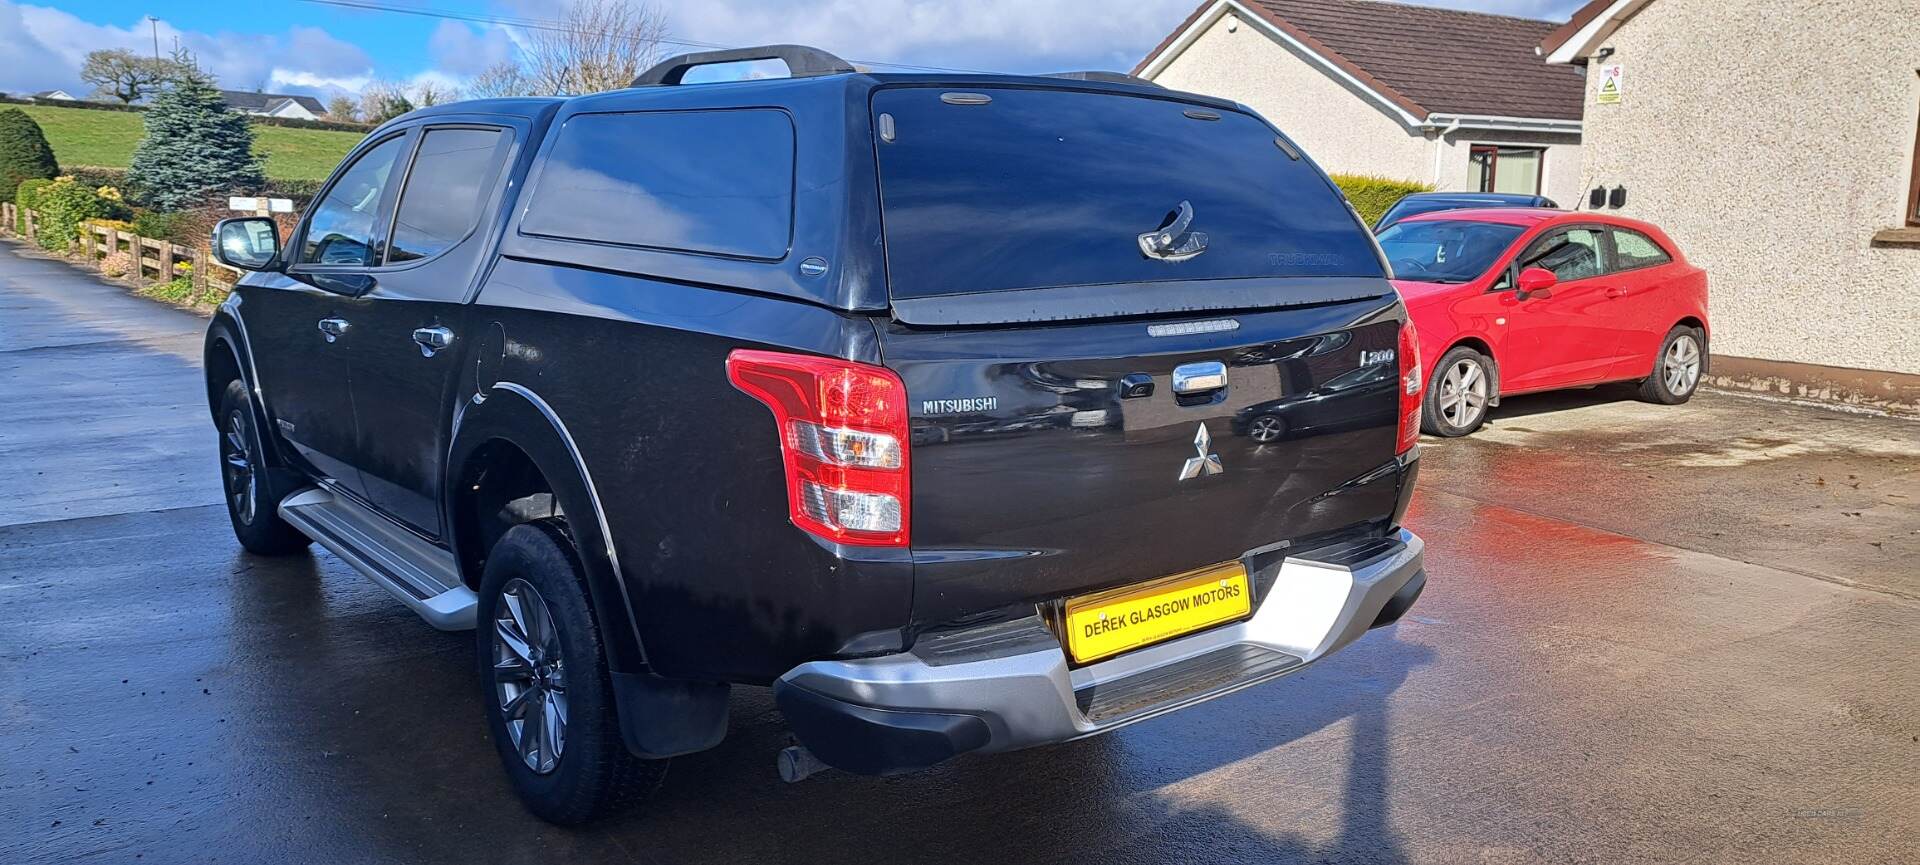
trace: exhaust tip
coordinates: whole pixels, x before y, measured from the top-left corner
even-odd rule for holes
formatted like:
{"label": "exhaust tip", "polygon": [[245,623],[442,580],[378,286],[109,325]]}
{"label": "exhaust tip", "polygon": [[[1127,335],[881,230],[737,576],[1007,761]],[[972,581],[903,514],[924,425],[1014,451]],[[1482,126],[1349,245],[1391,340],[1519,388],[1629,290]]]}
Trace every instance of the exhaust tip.
{"label": "exhaust tip", "polygon": [[782,749],[776,756],[777,769],[782,780],[787,783],[797,783],[829,767],[804,746],[791,745]]}

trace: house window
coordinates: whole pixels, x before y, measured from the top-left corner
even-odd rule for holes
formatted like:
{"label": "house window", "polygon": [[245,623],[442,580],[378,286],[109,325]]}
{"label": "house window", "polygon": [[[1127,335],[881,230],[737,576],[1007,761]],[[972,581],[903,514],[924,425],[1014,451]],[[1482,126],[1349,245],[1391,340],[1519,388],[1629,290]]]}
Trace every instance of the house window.
{"label": "house window", "polygon": [[1470,184],[1476,191],[1536,195],[1540,194],[1541,179],[1544,163],[1544,149],[1489,145],[1474,145],[1470,151]]}

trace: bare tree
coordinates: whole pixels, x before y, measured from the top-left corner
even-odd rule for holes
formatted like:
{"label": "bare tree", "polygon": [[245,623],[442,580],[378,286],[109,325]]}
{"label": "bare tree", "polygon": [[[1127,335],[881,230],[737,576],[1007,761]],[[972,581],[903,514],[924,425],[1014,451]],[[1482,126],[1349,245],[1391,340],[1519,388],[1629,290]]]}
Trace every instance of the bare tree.
{"label": "bare tree", "polygon": [[416,84],[413,90],[411,101],[415,107],[429,107],[453,100],[458,98],[457,92],[448,87],[430,80],[422,80]]}
{"label": "bare tree", "polygon": [[328,119],[341,122],[355,122],[357,114],[357,106],[354,100],[345,95],[337,95],[328,102],[326,112]]}
{"label": "bare tree", "polygon": [[489,67],[481,72],[467,83],[466,92],[471,98],[492,98],[526,96],[535,94],[525,72],[516,61],[506,60]]}
{"label": "bare tree", "polygon": [[79,75],[82,80],[96,86],[95,95],[116,99],[125,104],[130,104],[153,94],[174,78],[177,71],[171,62],[139,55],[124,49],[103,49],[88,52]]}
{"label": "bare tree", "polygon": [[665,15],[650,3],[633,0],[575,0],[557,26],[550,29],[528,29],[523,50],[527,63],[526,76],[534,93],[559,95],[589,93],[628,87],[633,78],[659,58],[662,41],[668,34]]}
{"label": "bare tree", "polygon": [[379,124],[411,111],[415,108],[402,87],[389,82],[375,81],[366,85],[361,94],[361,117],[366,123]]}

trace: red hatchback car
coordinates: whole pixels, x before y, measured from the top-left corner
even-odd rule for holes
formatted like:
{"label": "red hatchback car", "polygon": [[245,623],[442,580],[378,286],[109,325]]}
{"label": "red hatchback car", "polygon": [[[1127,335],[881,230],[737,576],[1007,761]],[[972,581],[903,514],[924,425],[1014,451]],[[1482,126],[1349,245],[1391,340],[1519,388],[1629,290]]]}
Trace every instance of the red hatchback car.
{"label": "red hatchback car", "polygon": [[1602,214],[1526,208],[1442,211],[1414,216],[1390,226],[1378,235],[1419,336],[1426,383],[1422,428],[1431,435],[1458,436],[1474,432],[1503,395],[1639,380],[1643,399],[1673,405],[1690,399],[1707,364],[1707,274],[1688,263],[1663,231],[1647,223]]}

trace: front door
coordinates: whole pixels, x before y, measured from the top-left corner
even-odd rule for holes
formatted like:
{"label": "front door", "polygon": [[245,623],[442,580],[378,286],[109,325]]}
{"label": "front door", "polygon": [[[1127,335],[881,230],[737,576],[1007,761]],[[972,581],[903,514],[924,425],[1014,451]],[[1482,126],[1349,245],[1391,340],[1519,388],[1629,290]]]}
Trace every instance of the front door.
{"label": "front door", "polygon": [[251,275],[241,290],[241,315],[247,326],[266,407],[278,434],[314,473],[349,491],[365,494],[354,456],[358,431],[353,404],[349,353],[363,335],[356,325],[356,292],[371,265],[395,171],[407,146],[405,135],[396,135],[363,147],[313,207],[304,229],[291,241],[286,272]]}
{"label": "front door", "polygon": [[397,203],[391,231],[373,287],[360,298],[357,339],[350,353],[358,423],[356,462],[374,505],[429,537],[442,537],[442,481],[458,372],[474,338],[465,301],[490,255],[493,220],[482,218],[497,211],[504,164],[525,129],[482,123],[448,123],[436,119],[436,125],[421,128]]}
{"label": "front door", "polygon": [[1555,273],[1560,281],[1549,290],[1515,301],[1509,314],[1507,345],[1509,350],[1501,370],[1503,393],[1582,385],[1602,381],[1612,364],[1619,334],[1608,317],[1612,300],[1605,284],[1607,247],[1600,229],[1587,227],[1553,229],[1530,244],[1517,260],[1518,268],[1542,267]]}

